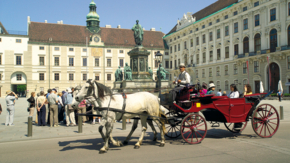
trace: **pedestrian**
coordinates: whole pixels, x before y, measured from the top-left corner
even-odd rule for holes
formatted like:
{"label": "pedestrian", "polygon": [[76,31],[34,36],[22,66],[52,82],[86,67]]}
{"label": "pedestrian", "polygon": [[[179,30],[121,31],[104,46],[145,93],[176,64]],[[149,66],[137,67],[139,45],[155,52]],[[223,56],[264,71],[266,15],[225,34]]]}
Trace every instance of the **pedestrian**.
{"label": "pedestrian", "polygon": [[35,94],[36,96],[35,92],[31,92],[31,94],[30,98],[27,99],[27,100],[29,103],[28,111],[29,113],[29,117],[33,117],[31,118],[33,119],[34,112],[36,103],[35,98]]}
{"label": "pedestrian", "polygon": [[67,89],[66,91],[62,91],[62,95],[63,93],[62,97],[63,107],[62,106],[63,112],[63,124],[66,124],[66,116],[65,107],[67,104],[66,99],[67,93]]}
{"label": "pedestrian", "polygon": [[209,86],[209,88],[206,94],[214,94],[215,88],[215,87],[214,83],[210,83]]}
{"label": "pedestrian", "polygon": [[[35,124],[38,124],[38,114],[37,107],[38,109],[37,105],[38,104],[35,105],[36,113]],[[40,95],[40,93],[37,93],[36,96],[35,100],[37,104],[37,99]]]}
{"label": "pedestrian", "polygon": [[[50,109],[50,105],[48,102],[46,109],[47,107],[46,112],[46,116],[47,114],[46,119],[47,124],[50,124],[50,117],[49,119],[50,115],[49,107]],[[48,96],[49,96],[52,90],[50,89],[47,90],[46,98],[48,101]]]}
{"label": "pedestrian", "polygon": [[66,115],[66,125],[68,128],[69,124],[71,126],[76,126],[74,111],[74,110],[71,105],[73,100],[72,93],[71,89],[69,88],[68,87],[67,92],[66,100],[67,104],[65,109]]}
{"label": "pedestrian", "polygon": [[[86,100],[85,99],[79,103],[78,108],[78,113],[81,114],[86,114]],[[82,116],[83,125],[85,125],[86,117],[87,116]]]}
{"label": "pedestrian", "polygon": [[57,92],[57,91],[54,87],[51,92],[49,96],[48,97],[49,107],[50,119],[49,117],[50,121],[50,127],[56,127],[60,126],[58,124],[58,99],[56,94]]}
{"label": "pedestrian", "polygon": [[220,88],[216,95],[217,96],[222,96],[222,93]]}
{"label": "pedestrian", "polygon": [[5,126],[14,126],[13,122],[14,118],[15,109],[14,107],[15,103],[15,99],[18,99],[18,96],[13,92],[9,90],[7,91],[6,92],[7,95],[5,99],[6,101],[7,109],[7,113]]}
{"label": "pedestrian", "polygon": [[280,90],[278,90],[277,94],[279,102],[281,102],[281,96],[282,94]]}
{"label": "pedestrian", "polygon": [[227,96],[226,90],[225,92],[224,90],[222,96]]}
{"label": "pedestrian", "polygon": [[62,107],[63,107],[62,97],[62,93],[58,93],[57,95],[58,99],[58,119],[59,123],[63,121],[63,111]]}
{"label": "pedestrian", "polygon": [[48,103],[46,97],[45,95],[44,97],[44,92],[42,91],[41,90],[40,95],[37,99],[37,105],[38,121],[38,125],[41,126],[45,126],[46,124],[46,119],[45,121],[46,115],[46,105],[44,105]]}

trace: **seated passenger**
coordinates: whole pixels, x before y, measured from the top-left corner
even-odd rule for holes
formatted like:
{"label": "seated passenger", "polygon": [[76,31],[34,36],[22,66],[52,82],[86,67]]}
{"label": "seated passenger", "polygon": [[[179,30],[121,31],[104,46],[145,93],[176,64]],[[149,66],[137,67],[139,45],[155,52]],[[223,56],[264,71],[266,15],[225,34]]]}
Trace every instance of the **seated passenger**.
{"label": "seated passenger", "polygon": [[201,89],[200,95],[206,95],[207,93],[207,85],[204,83],[202,86],[202,91]]}
{"label": "seated passenger", "polygon": [[239,93],[237,88],[235,84],[231,84],[230,87],[231,92],[228,94],[228,97],[231,98],[239,98]]}
{"label": "seated passenger", "polygon": [[186,67],[185,66],[182,62],[179,67],[180,71],[181,72],[176,80],[177,81],[173,81],[173,84],[177,84],[177,86],[171,90],[172,94],[173,101],[175,102],[177,94],[178,92],[179,94],[179,91],[185,87],[189,84],[190,84],[190,76],[185,70]]}
{"label": "seated passenger", "polygon": [[248,84],[247,83],[244,87],[244,95],[251,95],[252,94],[252,90],[250,85]]}
{"label": "seated passenger", "polygon": [[215,87],[214,83],[210,83],[209,85],[209,89],[208,89],[206,94],[214,94],[215,88]]}

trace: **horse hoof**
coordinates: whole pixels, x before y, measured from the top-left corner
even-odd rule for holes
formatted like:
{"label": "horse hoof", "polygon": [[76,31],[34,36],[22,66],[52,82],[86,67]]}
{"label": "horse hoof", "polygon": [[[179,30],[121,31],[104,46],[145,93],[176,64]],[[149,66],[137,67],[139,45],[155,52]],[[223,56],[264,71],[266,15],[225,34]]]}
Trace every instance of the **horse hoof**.
{"label": "horse hoof", "polygon": [[164,147],[166,145],[164,144],[160,144],[159,148],[160,147]]}
{"label": "horse hoof", "polygon": [[135,144],[134,149],[139,149],[141,147],[136,145]]}
{"label": "horse hoof", "polygon": [[129,142],[125,141],[124,140],[123,145],[127,145],[128,143]]}
{"label": "horse hoof", "polygon": [[121,141],[120,143],[119,141],[119,145],[120,147],[124,146]]}
{"label": "horse hoof", "polygon": [[107,152],[105,151],[99,151],[99,154],[103,154]]}

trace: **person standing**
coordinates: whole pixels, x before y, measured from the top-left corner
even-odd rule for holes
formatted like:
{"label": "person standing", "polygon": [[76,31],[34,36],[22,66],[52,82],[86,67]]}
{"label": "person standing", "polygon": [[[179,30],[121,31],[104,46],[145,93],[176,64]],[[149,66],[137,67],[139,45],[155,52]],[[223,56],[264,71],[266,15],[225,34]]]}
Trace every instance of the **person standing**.
{"label": "person standing", "polygon": [[277,94],[279,102],[281,102],[281,96],[282,94],[280,90],[278,90]]}
{"label": "person standing", "polygon": [[[35,106],[36,112],[36,114],[35,123],[38,124],[38,117],[37,104]],[[36,95],[35,102],[37,103],[37,99],[40,95],[40,93],[37,93]]]}
{"label": "person standing", "polygon": [[50,127],[58,127],[58,99],[56,94],[57,90],[56,89],[52,89],[52,90],[49,96],[48,97],[49,106],[50,120]]}
{"label": "person standing", "polygon": [[[81,114],[85,114],[86,112],[86,100],[84,99],[85,100],[81,101],[78,107],[78,113]],[[87,116],[82,116],[83,120],[81,121],[83,121],[83,125],[85,125],[86,117]]]}
{"label": "person standing", "polygon": [[31,97],[26,100],[29,102],[29,111],[28,109],[29,113],[29,117],[32,117],[33,120],[34,111],[36,102],[35,99],[35,92],[31,92]]}
{"label": "person standing", "polygon": [[71,89],[69,88],[67,89],[68,95],[67,93],[66,100],[67,104],[65,109],[66,113],[66,126],[68,127],[69,125],[74,126],[76,126],[75,116],[74,114],[74,110],[71,106],[73,100],[72,93]]}
{"label": "person standing", "polygon": [[63,112],[62,108],[63,106],[62,97],[62,93],[58,93],[57,96],[58,94],[57,98],[58,96],[58,118],[59,124],[62,120],[63,122]]}
{"label": "person standing", "polygon": [[62,91],[62,95],[63,109],[62,107],[63,111],[63,123],[66,124],[65,120],[66,122],[66,116],[65,107],[67,104],[66,99],[67,93],[67,89],[66,91]]}
{"label": "person standing", "polygon": [[[50,117],[49,119],[50,115],[49,108],[50,108],[50,104],[48,102],[46,109],[47,107],[46,112],[46,116],[47,114],[46,119],[47,124],[50,124]],[[48,101],[48,96],[49,96],[52,90],[50,89],[47,90],[46,98]]]}
{"label": "person standing", "polygon": [[44,92],[42,91],[41,90],[40,95],[37,99],[37,105],[38,121],[38,125],[41,126],[45,126],[46,124],[46,119],[45,121],[46,115],[46,108],[45,104],[47,104],[47,100],[45,96],[44,97]]}
{"label": "person standing", "polygon": [[7,95],[5,99],[6,101],[7,109],[7,113],[5,126],[14,126],[13,122],[14,118],[15,109],[14,107],[15,103],[15,99],[18,99],[18,96],[13,92],[9,90],[7,91],[6,92]]}
{"label": "person standing", "polygon": [[222,93],[220,88],[216,95],[218,96],[222,96]]}

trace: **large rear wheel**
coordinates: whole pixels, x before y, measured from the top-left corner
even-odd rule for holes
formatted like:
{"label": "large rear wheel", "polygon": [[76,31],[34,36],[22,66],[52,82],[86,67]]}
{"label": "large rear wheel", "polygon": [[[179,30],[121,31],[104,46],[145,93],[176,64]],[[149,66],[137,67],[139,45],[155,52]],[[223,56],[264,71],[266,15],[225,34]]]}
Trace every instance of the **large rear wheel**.
{"label": "large rear wheel", "polygon": [[259,136],[263,138],[269,138],[273,136],[277,131],[279,126],[280,121],[278,111],[272,105],[268,104],[263,104],[259,106],[253,111],[252,118],[252,126],[255,133]]}
{"label": "large rear wheel", "polygon": [[180,130],[182,131],[181,134],[184,140],[185,141],[190,144],[195,144],[199,143],[205,138],[207,131],[207,126],[206,122],[204,118],[198,114],[190,114],[186,116],[182,121],[181,129]]}

